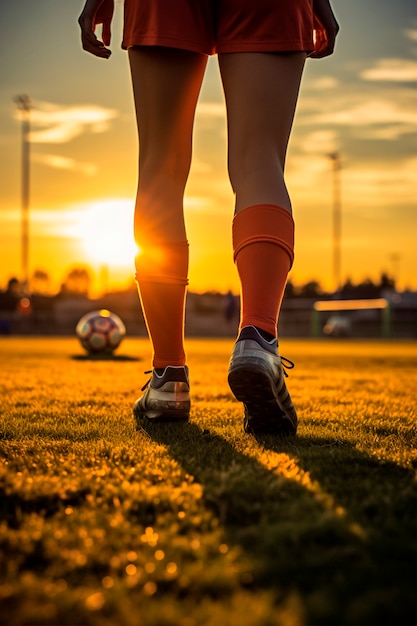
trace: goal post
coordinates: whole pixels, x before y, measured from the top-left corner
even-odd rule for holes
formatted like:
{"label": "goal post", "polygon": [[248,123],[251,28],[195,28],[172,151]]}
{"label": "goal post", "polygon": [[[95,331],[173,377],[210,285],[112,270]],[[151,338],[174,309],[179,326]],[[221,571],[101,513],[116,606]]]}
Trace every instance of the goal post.
{"label": "goal post", "polygon": [[312,317],[312,337],[318,337],[321,335],[320,316],[320,312],[339,312],[365,310],[381,310],[381,333],[384,338],[389,338],[391,335],[391,309],[389,301],[384,298],[376,298],[374,299],[330,300],[324,300],[316,301],[313,306]]}

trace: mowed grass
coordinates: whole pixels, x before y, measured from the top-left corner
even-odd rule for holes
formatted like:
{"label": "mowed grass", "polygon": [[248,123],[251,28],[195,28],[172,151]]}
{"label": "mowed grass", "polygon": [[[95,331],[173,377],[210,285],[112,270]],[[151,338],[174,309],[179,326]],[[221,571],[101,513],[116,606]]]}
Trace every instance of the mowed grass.
{"label": "mowed grass", "polygon": [[0,487],[0,623],[5,625],[190,626],[220,626],[411,625],[417,622],[416,593],[417,490],[416,485],[417,343],[282,340],[281,352],[297,363],[287,382],[300,416],[299,434],[293,439],[247,436],[242,430],[242,408],[233,398],[225,381],[232,340],[188,340],[192,390],[192,417],[189,424],[145,424],[136,430],[130,409],[147,377],[142,372],[150,367],[150,347],[146,339],[126,339],[114,360],[85,360],[76,339],[12,338],[0,339],[1,396]]}

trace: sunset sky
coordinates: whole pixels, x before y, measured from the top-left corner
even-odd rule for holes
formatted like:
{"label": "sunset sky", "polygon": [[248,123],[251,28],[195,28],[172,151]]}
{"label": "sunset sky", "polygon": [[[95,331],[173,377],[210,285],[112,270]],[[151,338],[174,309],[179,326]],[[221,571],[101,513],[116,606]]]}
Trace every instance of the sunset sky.
{"label": "sunset sky", "polygon": [[[90,264],[96,293],[100,292],[103,269],[107,265],[110,287],[129,285],[133,274],[131,226],[137,174],[137,139],[127,55],[120,47],[122,28],[122,3],[117,3],[113,27],[112,56],[108,62],[89,55],[81,50],[77,18],[84,2],[76,0],[3,0],[0,5],[1,50],[0,55],[0,289],[5,287],[10,276],[21,276],[20,209],[20,123],[14,96],[27,93],[32,101],[30,224],[30,273],[40,269],[50,274],[52,290],[57,290],[71,267]],[[332,0],[341,29],[335,55],[327,59],[307,61],[287,163],[287,182],[293,203],[296,226],[296,256],[291,278],[296,285],[316,278],[326,288],[333,288],[332,247],[332,175],[329,154],[339,150],[342,162],[342,276],[356,282],[368,277],[377,280],[384,270],[395,277],[399,288],[417,288],[417,9],[416,0]],[[190,291],[239,289],[230,244],[233,197],[227,176],[225,106],[215,57],[210,60],[197,111],[193,163],[186,196],[186,214],[190,247]]]}

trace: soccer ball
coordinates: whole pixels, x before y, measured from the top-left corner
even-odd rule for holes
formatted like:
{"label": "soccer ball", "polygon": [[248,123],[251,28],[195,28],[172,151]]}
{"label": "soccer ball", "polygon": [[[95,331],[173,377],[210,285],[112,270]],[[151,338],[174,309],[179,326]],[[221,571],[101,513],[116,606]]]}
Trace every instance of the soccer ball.
{"label": "soccer ball", "polygon": [[126,333],[126,329],[121,319],[116,315],[105,309],[91,312],[83,316],[79,321],[76,327],[76,334],[81,343],[82,347],[90,354],[111,353],[119,346]]}

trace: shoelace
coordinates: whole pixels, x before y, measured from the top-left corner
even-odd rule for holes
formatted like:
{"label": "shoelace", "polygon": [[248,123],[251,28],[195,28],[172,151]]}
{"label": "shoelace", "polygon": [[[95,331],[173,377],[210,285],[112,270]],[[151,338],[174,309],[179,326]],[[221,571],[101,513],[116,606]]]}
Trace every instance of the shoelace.
{"label": "shoelace", "polygon": [[[144,391],[149,385],[152,377],[150,377],[141,389],[141,391]],[[148,370],[144,372],[145,375],[154,373],[153,372],[153,370]]]}
{"label": "shoelace", "polygon": [[[292,369],[295,367],[295,363],[286,357],[280,356],[281,363],[283,367],[283,372],[285,377],[289,376],[286,370],[288,369]],[[145,391],[145,390],[149,385],[151,381],[152,377],[152,375],[143,386],[140,391]],[[148,370],[144,372],[145,375],[152,374],[154,370]]]}
{"label": "shoelace", "polygon": [[295,367],[295,363],[293,362],[289,359],[285,357],[281,356],[280,356],[282,367],[283,365],[283,372],[285,377],[287,377],[289,376],[287,372],[286,373],[286,369],[292,369]]}

